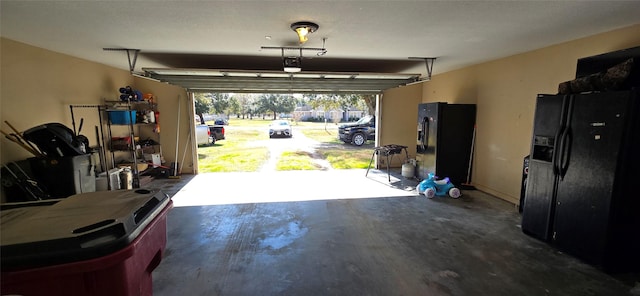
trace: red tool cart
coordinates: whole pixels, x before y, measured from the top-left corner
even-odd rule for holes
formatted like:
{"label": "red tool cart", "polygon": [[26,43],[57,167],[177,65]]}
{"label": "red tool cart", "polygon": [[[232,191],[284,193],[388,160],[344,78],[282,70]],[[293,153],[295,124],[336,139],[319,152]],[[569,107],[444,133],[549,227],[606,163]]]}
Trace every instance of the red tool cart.
{"label": "red tool cart", "polygon": [[137,295],[152,295],[152,272],[160,263],[166,243],[166,216],[172,205],[170,198],[161,191],[139,189],[77,194],[67,198],[32,202],[3,204],[0,212],[1,258],[1,295]]}

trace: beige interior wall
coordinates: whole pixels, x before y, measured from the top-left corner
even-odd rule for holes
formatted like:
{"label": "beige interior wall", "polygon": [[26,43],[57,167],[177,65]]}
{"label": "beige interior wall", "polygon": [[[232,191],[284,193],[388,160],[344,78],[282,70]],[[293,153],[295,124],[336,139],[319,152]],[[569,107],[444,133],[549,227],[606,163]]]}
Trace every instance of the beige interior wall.
{"label": "beige interior wall", "polygon": [[[2,130],[9,131],[9,127],[3,121],[8,121],[20,131],[45,123],[58,122],[72,128],[70,105],[94,105],[101,104],[105,98],[118,98],[118,87],[130,85],[133,80],[127,71],[121,70],[35,47],[3,38],[1,42],[1,90],[0,94]],[[85,109],[73,108],[77,128],[82,117],[85,121],[81,132],[89,138],[91,147],[96,144],[94,127],[99,125],[97,109]],[[33,156],[14,143],[2,137],[0,144],[2,149],[0,163],[24,159]]]}
{"label": "beige interior wall", "polygon": [[[505,58],[446,73],[435,75],[431,81],[423,83],[422,102],[442,101],[460,103],[477,103],[477,132],[472,182],[477,188],[516,204],[519,200],[522,173],[523,157],[529,155],[536,95],[540,93],[557,93],[558,83],[575,78],[576,63],[579,58],[637,46],[640,46],[640,24],[631,27],[576,40]],[[437,59],[434,68],[437,73]]]}
{"label": "beige interior wall", "polygon": [[[181,105],[180,134],[182,144],[179,145],[178,158],[180,162],[184,153],[189,124],[187,93],[183,88],[139,78],[135,78],[127,71],[20,43],[3,37],[0,41],[1,49],[0,70],[1,86],[0,90],[0,116],[3,131],[12,132],[3,121],[7,121],[21,131],[44,123],[59,122],[73,129],[70,105],[101,105],[106,100],[118,100],[120,87],[129,85],[145,93],[153,93],[157,98],[159,110],[161,114],[159,122],[161,128],[160,139],[163,155],[167,163],[175,161],[178,97]],[[84,119],[82,134],[88,137],[92,147],[97,143],[95,129],[99,124],[97,108],[74,108],[75,126],[79,128],[80,118]],[[1,158],[0,163],[20,160],[33,156],[16,144],[2,137],[0,141]],[[193,165],[190,157],[185,157],[183,171],[190,172]],[[105,136],[108,131],[104,128]]]}
{"label": "beige interior wall", "polygon": [[433,76],[430,81],[422,83],[422,103],[443,102],[461,104],[475,104],[477,101],[477,79],[475,71],[472,69],[468,69],[463,71],[455,71]]}
{"label": "beige interior wall", "polygon": [[[415,158],[416,150],[417,118],[417,107],[421,99],[422,87],[419,83],[412,85],[395,88],[384,91],[379,101],[378,108],[378,119],[377,132],[379,136],[377,146],[393,144],[408,146],[407,150],[410,158]],[[403,163],[406,155],[397,155],[392,158],[391,167],[400,167]],[[378,157],[377,162],[378,167],[386,167],[386,157]],[[379,119],[384,117],[384,121]]]}
{"label": "beige interior wall", "polygon": [[[391,89],[384,91],[378,107],[379,117],[383,119],[378,127],[379,145],[398,144],[408,146],[409,158],[416,158],[417,118],[418,104],[429,102],[468,103],[476,103],[476,87],[475,74],[471,71],[457,71],[433,77],[431,81]],[[400,167],[403,163],[404,155],[394,157],[390,167]],[[378,157],[378,168],[385,166],[384,158]],[[426,91],[429,95],[425,96]]]}

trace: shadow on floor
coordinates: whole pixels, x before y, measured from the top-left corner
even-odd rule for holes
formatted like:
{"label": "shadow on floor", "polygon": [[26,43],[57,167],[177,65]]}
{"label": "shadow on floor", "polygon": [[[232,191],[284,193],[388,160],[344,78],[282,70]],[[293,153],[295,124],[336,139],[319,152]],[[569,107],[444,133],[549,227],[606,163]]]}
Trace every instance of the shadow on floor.
{"label": "shadow on floor", "polygon": [[[390,184],[385,171],[376,170],[365,178],[364,171],[350,170],[343,172],[336,170],[333,175],[299,172],[263,175],[261,183],[254,180],[260,176],[248,173],[188,177],[154,185],[164,187],[178,205],[168,215],[168,242],[163,261],[154,272],[154,295],[590,295],[640,295],[635,282],[640,280],[638,275],[608,275],[522,233],[520,227],[520,215],[512,204],[476,190],[464,191],[461,199],[441,198],[427,199],[408,189],[414,189],[418,181],[404,179],[395,171]],[[276,196],[288,201],[256,202],[256,196]],[[201,205],[202,200],[215,200],[217,204]],[[297,184],[288,187],[282,178]],[[344,189],[345,184],[355,184]],[[199,202],[189,203],[190,198]]]}

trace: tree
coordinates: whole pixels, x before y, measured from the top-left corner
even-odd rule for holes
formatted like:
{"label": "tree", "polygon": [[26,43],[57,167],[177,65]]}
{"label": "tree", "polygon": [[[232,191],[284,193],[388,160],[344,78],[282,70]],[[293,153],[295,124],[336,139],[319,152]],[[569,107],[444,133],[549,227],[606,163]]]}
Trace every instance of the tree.
{"label": "tree", "polygon": [[195,93],[194,95],[195,113],[200,117],[200,121],[203,125],[205,123],[204,119],[203,114],[208,114],[211,110],[212,106],[211,101],[212,100],[206,96],[209,94],[201,93]]}
{"label": "tree", "polygon": [[341,104],[340,99],[341,101],[340,95],[332,94],[323,94],[319,95],[316,95],[309,98],[309,104],[312,108],[317,109],[321,109],[327,111],[340,108]]}
{"label": "tree", "polygon": [[208,95],[212,102],[212,108],[215,114],[224,114],[227,109],[229,108],[230,102],[230,94],[226,93],[210,93]]}
{"label": "tree", "polygon": [[[336,110],[336,109],[345,111],[345,112],[351,108],[366,109],[366,113],[371,115],[375,113],[375,95],[370,95],[352,94],[348,95],[332,94],[322,94],[308,97],[309,105],[315,109],[322,109],[326,111],[332,110]],[[331,117],[335,120],[340,120],[340,118]],[[348,115],[346,119],[349,120]]]}
{"label": "tree", "polygon": [[301,120],[303,115],[301,112],[294,112],[293,117],[294,122],[295,122],[297,126],[298,124]]}
{"label": "tree", "polygon": [[250,120],[254,118],[252,117],[261,113],[260,108],[258,102],[258,98],[253,96],[252,96],[250,100],[246,106],[246,111],[245,111],[248,115]]}
{"label": "tree", "polygon": [[263,112],[273,112],[273,120],[277,119],[277,113],[291,113],[295,109],[296,105],[296,100],[289,95],[271,94],[263,94],[258,101],[259,109]]}
{"label": "tree", "polygon": [[332,123],[336,124],[336,125],[341,121],[342,117],[341,113],[332,113],[331,115],[331,119]]}
{"label": "tree", "polygon": [[364,101],[366,105],[368,110],[367,110],[369,115],[373,115],[375,114],[376,106],[376,96],[374,95],[355,95],[353,96],[358,96]]}
{"label": "tree", "polygon": [[249,94],[248,94],[243,93],[234,95],[239,107],[239,110],[236,112],[240,115],[238,117],[242,116],[243,120],[247,115],[251,116],[251,110],[255,101],[253,95]]}
{"label": "tree", "polygon": [[241,108],[240,103],[236,97],[234,96],[232,96],[229,101],[229,105],[227,109],[227,117],[229,118],[230,113],[237,114],[240,112]]}

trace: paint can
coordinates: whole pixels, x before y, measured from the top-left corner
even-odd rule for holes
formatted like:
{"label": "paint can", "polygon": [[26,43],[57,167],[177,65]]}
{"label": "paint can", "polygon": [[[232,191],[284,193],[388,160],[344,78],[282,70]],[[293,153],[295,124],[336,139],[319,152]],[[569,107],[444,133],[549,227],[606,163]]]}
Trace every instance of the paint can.
{"label": "paint can", "polygon": [[128,190],[133,189],[133,176],[132,172],[131,167],[123,167],[121,172],[120,173],[121,189],[126,189]]}

